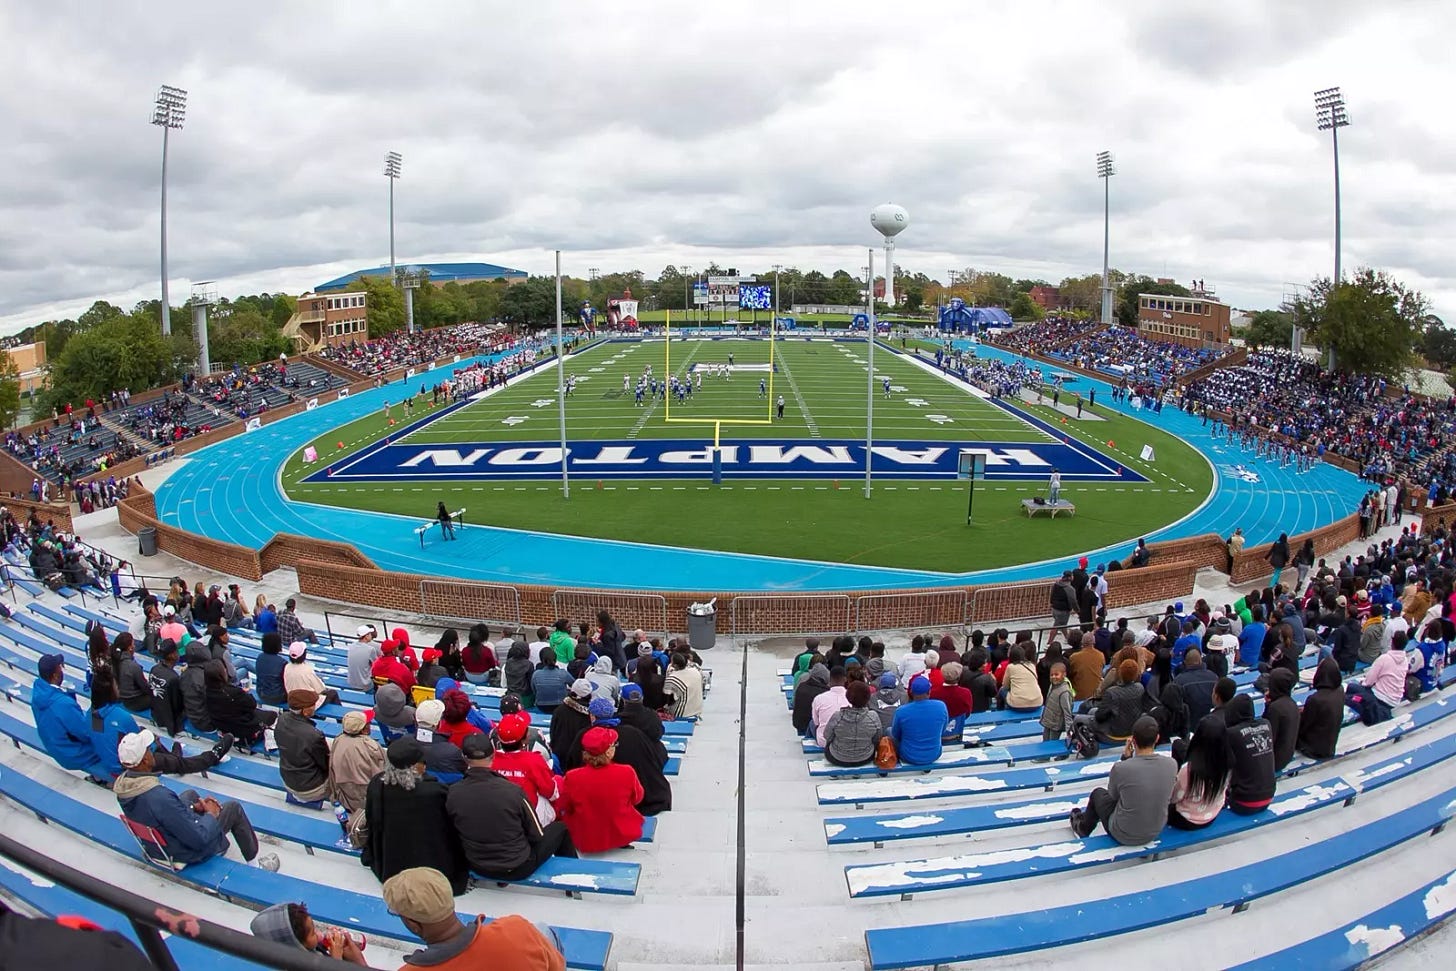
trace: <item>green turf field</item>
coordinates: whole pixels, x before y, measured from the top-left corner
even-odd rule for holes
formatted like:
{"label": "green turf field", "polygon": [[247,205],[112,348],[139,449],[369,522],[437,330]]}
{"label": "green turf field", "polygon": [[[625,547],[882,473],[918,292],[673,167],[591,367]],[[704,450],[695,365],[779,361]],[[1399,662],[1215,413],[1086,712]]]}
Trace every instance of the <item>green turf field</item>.
{"label": "green turf field", "polygon": [[[1185,443],[1155,428],[1122,416],[1060,422],[1062,415],[1032,401],[1018,406],[1149,477],[1149,483],[1070,482],[1062,492],[1079,506],[1075,520],[1025,519],[1017,499],[1045,492],[1045,483],[1000,481],[977,484],[976,524],[965,526],[965,482],[878,480],[871,500],[864,499],[862,477],[844,481],[732,479],[714,487],[707,478],[597,481],[576,477],[569,500],[562,497],[559,482],[403,482],[302,483],[312,471],[296,453],[284,467],[283,486],[294,499],[419,516],[424,499],[471,508],[470,522],[633,541],[930,570],[959,571],[1017,564],[1135,537],[1188,513],[1205,499],[1213,484],[1210,466]],[[661,340],[593,346],[565,362],[577,385],[567,400],[568,440],[689,439],[711,444],[714,420],[749,423],[722,425],[722,438],[862,439],[865,435],[868,345],[860,342],[720,340],[674,340],[669,348]],[[874,424],[876,440],[1046,442],[1047,434],[882,347],[875,353]],[[555,366],[447,415],[402,439],[417,444],[556,440],[558,433]],[[397,399],[391,406],[392,427],[382,411],[325,434],[313,443],[323,456],[348,455],[429,411],[427,396],[408,415]],[[637,400],[623,386],[650,365],[655,376],[705,372],[690,401]],[[1159,459],[1151,468],[1134,458],[1143,444],[1153,444]],[[732,378],[712,372],[733,354]],[[784,420],[771,418],[778,395],[785,399]],[[881,378],[890,378],[891,396],[885,399]]]}

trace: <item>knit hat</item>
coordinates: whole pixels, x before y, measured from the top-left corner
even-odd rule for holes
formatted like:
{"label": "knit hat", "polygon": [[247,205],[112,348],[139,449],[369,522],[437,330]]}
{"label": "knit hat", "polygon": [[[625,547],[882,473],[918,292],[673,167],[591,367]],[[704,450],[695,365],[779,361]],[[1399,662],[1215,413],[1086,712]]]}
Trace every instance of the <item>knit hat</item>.
{"label": "knit hat", "polygon": [[528,716],[521,712],[503,715],[497,722],[496,731],[499,738],[503,743],[512,744],[520,741],[525,738],[530,727],[530,720]]}
{"label": "knit hat", "polygon": [[127,734],[119,741],[117,750],[119,762],[126,767],[134,767],[141,762],[145,754],[155,742],[155,735],[148,730],[143,729],[139,732]]}
{"label": "knit hat", "polygon": [[300,713],[316,706],[319,700],[318,692],[308,689],[295,689],[287,692],[287,703],[291,711]]}
{"label": "knit hat", "polygon": [[591,682],[581,678],[579,678],[570,684],[570,693],[575,697],[582,699],[590,697],[594,690]]}
{"label": "knit hat", "polygon": [[451,885],[443,873],[431,867],[415,867],[401,871],[384,882],[381,895],[390,912],[421,924],[431,924],[447,920],[455,911]]}
{"label": "knit hat", "polygon": [[643,698],[643,694],[641,686],[633,682],[629,682],[622,685],[621,690],[621,697],[624,702],[631,701],[639,701]]}
{"label": "knit hat", "polygon": [[342,720],[342,727],[344,732],[349,735],[361,735],[367,731],[369,724],[369,717],[364,711],[352,710],[345,714]]}
{"label": "knit hat", "polygon": [[289,903],[281,903],[272,905],[255,915],[250,924],[250,930],[255,937],[302,950],[307,950],[294,934],[289,914]]}
{"label": "knit hat", "polygon": [[508,715],[514,713],[521,712],[522,708],[521,698],[516,692],[508,692],[501,696],[499,706],[500,710],[503,714]]}
{"label": "knit hat", "polygon": [[585,753],[598,756],[603,754],[618,740],[618,733],[610,728],[594,727],[581,734],[581,747]]}
{"label": "knit hat", "polygon": [[912,696],[929,694],[931,687],[929,679],[921,675],[917,675],[910,680],[909,687],[909,691]]}
{"label": "knit hat", "polygon": [[307,651],[307,644],[302,641],[295,641],[290,644],[288,650],[288,654],[290,658],[297,659],[304,657]]}
{"label": "knit hat", "polygon": [[444,703],[436,699],[429,699],[419,704],[416,710],[416,724],[429,730],[437,727],[444,713]]}
{"label": "knit hat", "polygon": [[609,699],[603,698],[594,698],[589,705],[589,713],[594,719],[609,718],[615,717],[616,713],[616,707]]}
{"label": "knit hat", "polygon": [[649,643],[644,642],[638,644],[637,651],[639,657],[647,657],[653,655],[653,649]]}

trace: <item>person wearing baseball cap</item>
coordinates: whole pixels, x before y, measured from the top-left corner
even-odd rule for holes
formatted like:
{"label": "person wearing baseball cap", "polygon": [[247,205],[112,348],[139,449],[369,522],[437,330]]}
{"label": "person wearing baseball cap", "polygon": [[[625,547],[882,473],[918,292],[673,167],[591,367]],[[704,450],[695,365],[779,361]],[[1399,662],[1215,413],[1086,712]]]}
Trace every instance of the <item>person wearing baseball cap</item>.
{"label": "person wearing baseball cap", "polygon": [[496,749],[491,769],[520,788],[544,827],[556,819],[554,804],[558,793],[557,780],[542,753],[531,746],[529,740],[535,732],[530,723],[530,717],[517,707],[516,711],[502,715],[495,727],[492,739]]}
{"label": "person wearing baseball cap", "polygon": [[360,624],[356,630],[356,641],[350,644],[347,650],[348,685],[352,690],[367,691],[375,690],[370,669],[380,656],[379,646],[375,643],[376,629],[372,624]]}
{"label": "person wearing baseball cap", "polygon": [[637,683],[629,681],[621,686],[621,704],[617,715],[623,723],[636,728],[644,734],[649,740],[658,741],[662,739],[665,730],[661,719],[656,713],[645,706],[642,687]]}
{"label": "person wearing baseball cap", "polygon": [[383,769],[385,760],[384,750],[372,735],[372,711],[349,710],[342,718],[342,731],[334,740],[329,753],[329,778],[335,792],[334,801],[352,815],[364,806],[365,795],[369,781]]}
{"label": "person wearing baseball cap", "polygon": [[86,771],[90,780],[102,784],[110,781],[93,745],[89,718],[82,712],[73,692],[63,689],[64,657],[58,653],[42,655],[37,664],[38,676],[32,686],[31,703],[36,729],[47,752],[63,768]]}
{"label": "person wearing baseball cap", "polygon": [[425,749],[414,737],[404,736],[389,743],[384,769],[369,782],[365,798],[367,837],[361,851],[361,860],[382,883],[412,867],[429,867],[445,874],[445,900],[469,890],[470,867],[463,852],[459,834],[453,826],[446,805],[449,788],[427,770]]}
{"label": "person wearing baseball cap", "polygon": [[400,872],[384,883],[383,900],[410,932],[425,942],[426,947],[406,956],[406,967],[448,965],[463,968],[508,967],[533,971],[565,971],[566,965],[560,944],[550,929],[541,930],[520,915],[508,915],[488,922],[480,915],[471,924],[463,924],[457,917],[449,879],[437,870],[425,867],[415,867]]}
{"label": "person wearing baseball cap", "polygon": [[415,736],[422,749],[425,763],[430,773],[448,786],[458,782],[465,772],[466,765],[459,748],[451,742],[447,733],[441,725],[445,709],[444,703],[437,699],[429,699],[420,703],[415,710],[416,731]]}
{"label": "person wearing baseball cap", "polygon": [[375,660],[369,672],[374,685],[378,686],[386,681],[394,683],[409,697],[416,683],[413,672],[400,658],[398,651],[398,642],[388,639],[380,645],[382,655]]}
{"label": "person wearing baseball cap", "polygon": [[651,740],[630,725],[622,723],[610,703],[599,700],[591,704],[593,725],[573,743],[562,762],[563,769],[569,771],[583,766],[589,753],[585,737],[593,731],[610,729],[614,746],[613,761],[629,766],[634,770],[644,795],[635,804],[638,811],[645,815],[652,815],[671,810],[672,790],[664,770],[669,757],[663,742]]}
{"label": "person wearing baseball cap", "polygon": [[312,720],[314,712],[321,702],[320,696],[312,690],[296,689],[287,693],[287,709],[281,712],[274,726],[275,739],[278,747],[280,776],[290,800],[303,804],[316,804],[325,799],[332,798],[329,771],[330,750],[327,740]]}
{"label": "person wearing baseball cap", "polygon": [[302,641],[295,641],[288,646],[288,661],[282,672],[282,680],[285,693],[285,702],[288,693],[295,691],[310,691],[320,696],[321,704],[337,704],[339,700],[339,693],[337,689],[326,686],[313,667],[307,656],[308,644]]}
{"label": "person wearing baseball cap", "polygon": [[910,765],[927,765],[936,761],[942,754],[941,739],[949,721],[948,711],[944,702],[929,697],[931,689],[930,680],[921,674],[910,679],[908,689],[911,700],[897,709],[891,721],[889,733],[895,744],[900,761]]}
{"label": "person wearing baseball cap", "polygon": [[163,623],[158,631],[158,639],[171,639],[180,645],[184,636],[191,633],[186,625],[180,622],[176,608],[169,602],[162,607]]}
{"label": "person wearing baseball cap", "polygon": [[565,826],[558,821],[542,827],[533,805],[527,801],[521,788],[493,770],[495,754],[487,735],[476,734],[465,737],[462,751],[467,767],[463,778],[451,787],[447,801],[447,808],[452,826],[458,834],[465,855],[473,872],[500,880],[521,880],[529,876],[554,854],[571,858],[577,855]]}
{"label": "person wearing baseball cap", "polygon": [[168,854],[179,864],[193,864],[227,852],[227,835],[232,837],[245,861],[261,868],[276,871],[279,865],[278,857],[272,853],[260,857],[256,834],[241,805],[235,801],[219,802],[211,797],[202,798],[191,788],[178,794],[161,784],[152,748],[156,738],[149,730],[125,735],[118,744],[118,757],[124,769],[113,785],[113,791],[124,815],[130,820],[158,830],[166,840]]}
{"label": "person wearing baseball cap", "polygon": [[586,731],[580,739],[583,766],[569,770],[563,781],[559,809],[574,844],[583,852],[601,852],[628,846],[642,835],[644,817],[637,807],[646,796],[635,772],[629,765],[614,761],[617,751],[619,731],[598,725]]}

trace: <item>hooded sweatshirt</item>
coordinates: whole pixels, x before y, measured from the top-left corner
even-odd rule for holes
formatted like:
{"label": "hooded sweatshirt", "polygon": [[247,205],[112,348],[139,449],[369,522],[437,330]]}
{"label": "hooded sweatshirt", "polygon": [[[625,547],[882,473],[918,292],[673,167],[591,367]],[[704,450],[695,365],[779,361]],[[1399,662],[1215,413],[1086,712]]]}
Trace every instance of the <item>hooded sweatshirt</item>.
{"label": "hooded sweatshirt", "polygon": [[32,688],[32,706],[36,728],[48,753],[64,768],[93,771],[99,774],[102,770],[92,743],[89,720],[71,693],[37,677]]}
{"label": "hooded sweatshirt", "polygon": [[1271,672],[1268,688],[1268,700],[1264,712],[1264,718],[1269,722],[1273,739],[1275,771],[1280,771],[1292,760],[1299,731],[1300,715],[1299,708],[1290,696],[1297,680],[1296,675],[1288,669],[1281,667]]}
{"label": "hooded sweatshirt", "polygon": [[307,948],[298,940],[293,931],[289,916],[287,903],[278,903],[270,906],[257,914],[250,923],[250,929],[253,935],[258,938],[293,947],[306,952]]}
{"label": "hooded sweatshirt", "polygon": [[1275,791],[1275,773],[1272,729],[1268,721],[1255,717],[1252,698],[1245,694],[1237,694],[1224,708],[1231,769],[1229,788],[1229,802],[1247,809],[1264,808],[1271,802]]}
{"label": "hooded sweatshirt", "polygon": [[531,694],[531,676],[535,668],[530,659],[528,647],[524,644],[516,642],[509,648],[506,661],[503,668],[503,683],[506,690],[524,697]]}
{"label": "hooded sweatshirt", "polygon": [[808,729],[812,720],[813,703],[817,697],[829,690],[829,670],[823,663],[813,664],[805,679],[799,684],[794,693],[792,722],[795,730],[803,735]]}
{"label": "hooded sweatshirt", "polygon": [[1339,664],[1332,658],[1324,658],[1318,665],[1313,680],[1314,691],[1306,701],[1299,718],[1296,747],[1301,753],[1314,758],[1329,758],[1334,756],[1346,708],[1345,699]]}
{"label": "hooded sweatshirt", "polygon": [[613,663],[611,657],[602,654],[585,677],[594,685],[593,698],[600,698],[610,701],[615,705],[619,702],[621,682],[613,672]]}
{"label": "hooded sweatshirt", "polygon": [[206,813],[197,813],[168,788],[162,785],[158,774],[126,771],[114,782],[113,791],[123,812],[129,819],[160,831],[166,839],[169,851],[174,860],[187,864],[196,863],[226,852],[227,846],[226,836],[221,832],[217,819]]}
{"label": "hooded sweatshirt", "polygon": [[375,696],[375,717],[378,722],[393,729],[411,731],[415,723],[415,707],[406,704],[404,693],[399,687],[391,682],[380,687]]}
{"label": "hooded sweatshirt", "polygon": [[194,729],[200,732],[210,732],[214,730],[214,724],[208,711],[206,701],[206,689],[203,667],[211,658],[210,652],[202,642],[194,640],[187,645],[185,655],[186,667],[181,676],[181,689],[186,719]]}

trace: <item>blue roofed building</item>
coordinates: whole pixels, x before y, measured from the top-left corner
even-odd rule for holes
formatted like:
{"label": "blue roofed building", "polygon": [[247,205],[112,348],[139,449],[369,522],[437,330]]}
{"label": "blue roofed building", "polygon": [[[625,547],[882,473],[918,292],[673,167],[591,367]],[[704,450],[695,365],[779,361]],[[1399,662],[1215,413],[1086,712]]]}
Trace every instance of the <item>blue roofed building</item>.
{"label": "blue roofed building", "polygon": [[[415,274],[426,273],[430,282],[438,286],[448,282],[465,283],[479,281],[503,280],[512,284],[526,280],[528,276],[527,272],[490,263],[470,262],[466,263],[442,263],[398,264],[398,269]],[[339,291],[348,289],[361,278],[367,276],[389,278],[391,269],[386,265],[352,272],[318,285],[315,292]]]}

